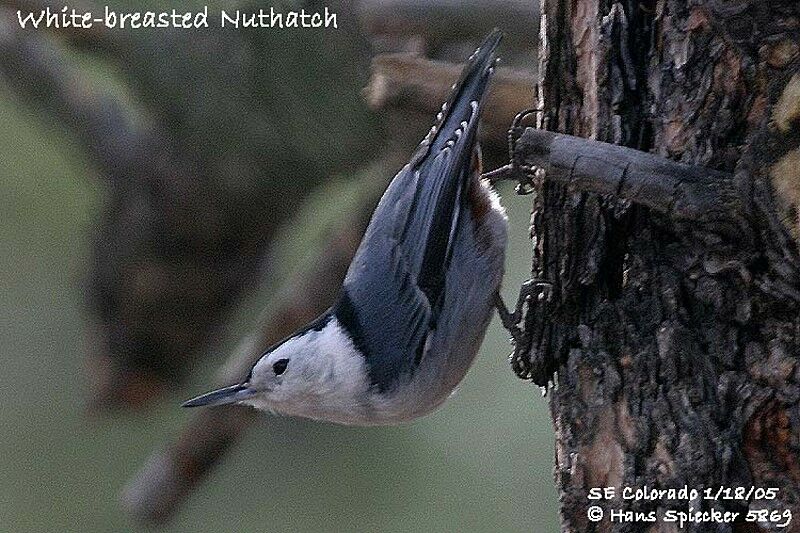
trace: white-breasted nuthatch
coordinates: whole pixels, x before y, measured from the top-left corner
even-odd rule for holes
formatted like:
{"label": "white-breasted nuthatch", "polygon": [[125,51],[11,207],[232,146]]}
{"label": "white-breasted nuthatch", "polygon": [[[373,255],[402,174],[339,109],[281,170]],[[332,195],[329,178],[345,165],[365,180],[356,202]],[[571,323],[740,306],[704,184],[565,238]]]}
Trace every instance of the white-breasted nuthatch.
{"label": "white-breasted nuthatch", "polygon": [[393,179],[376,208],[334,305],[322,316],[265,352],[244,382],[199,396],[183,404],[187,407],[239,403],[274,412],[346,424],[365,425],[395,424],[425,415],[441,404],[461,381],[474,360],[494,310],[504,268],[507,219],[496,195],[481,178],[481,156],[476,136],[480,117],[496,60],[495,51],[502,34],[495,29],[471,57],[432,128],[403,169]]}

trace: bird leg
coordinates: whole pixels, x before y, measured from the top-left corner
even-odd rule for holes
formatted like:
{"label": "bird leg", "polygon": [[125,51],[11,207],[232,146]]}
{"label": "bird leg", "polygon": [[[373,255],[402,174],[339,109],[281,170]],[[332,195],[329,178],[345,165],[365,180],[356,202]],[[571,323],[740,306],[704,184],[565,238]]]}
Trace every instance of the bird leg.
{"label": "bird leg", "polygon": [[514,191],[519,195],[527,195],[532,193],[535,189],[536,167],[529,165],[523,163],[517,155],[517,149],[516,145],[524,130],[521,126],[523,119],[535,113],[537,110],[530,109],[518,113],[513,120],[508,133],[509,163],[492,171],[483,174],[481,177],[487,180],[493,185],[500,181],[516,181],[517,185]]}
{"label": "bird leg", "polygon": [[497,310],[504,328],[510,332],[515,343],[519,343],[522,336],[522,331],[519,325],[523,318],[523,307],[536,294],[540,300],[542,297],[549,301],[552,294],[552,283],[538,279],[530,279],[521,285],[517,301],[513,312],[509,311],[498,291],[495,296],[495,306]]}

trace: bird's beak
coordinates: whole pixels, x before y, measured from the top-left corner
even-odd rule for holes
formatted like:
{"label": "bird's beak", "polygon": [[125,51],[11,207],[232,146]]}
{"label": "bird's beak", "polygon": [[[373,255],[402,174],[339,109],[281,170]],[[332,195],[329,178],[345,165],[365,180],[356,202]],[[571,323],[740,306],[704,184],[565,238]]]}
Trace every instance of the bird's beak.
{"label": "bird's beak", "polygon": [[181,407],[214,406],[223,405],[235,403],[252,398],[257,393],[245,384],[238,384],[209,392],[189,400],[183,403]]}

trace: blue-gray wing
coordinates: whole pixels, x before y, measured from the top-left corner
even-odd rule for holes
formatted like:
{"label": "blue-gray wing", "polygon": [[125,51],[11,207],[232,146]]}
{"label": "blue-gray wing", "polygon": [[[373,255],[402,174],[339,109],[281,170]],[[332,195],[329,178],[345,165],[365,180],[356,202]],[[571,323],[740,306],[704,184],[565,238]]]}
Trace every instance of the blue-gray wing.
{"label": "blue-gray wing", "polygon": [[[356,344],[367,356],[367,364],[372,383],[382,390],[388,389],[397,378],[412,371],[420,362],[428,335],[436,323],[445,288],[446,277],[458,220],[465,206],[462,197],[467,183],[465,179],[450,180],[436,179],[449,175],[448,168],[453,164],[449,146],[436,155],[427,171],[406,167],[395,178],[379,204],[360,247],[348,271],[335,312],[341,323],[348,329]],[[419,179],[426,179],[431,183],[419,184]]]}
{"label": "blue-gray wing", "polygon": [[436,124],[407,165],[395,176],[380,202],[345,279],[340,298],[332,310],[366,357],[372,383],[381,390],[389,389],[398,377],[413,371],[423,354],[427,337],[436,324],[446,286],[447,274],[460,221],[465,214],[468,189],[477,179],[476,135],[481,106],[495,60],[493,54],[499,39],[499,32],[490,36],[470,60]]}

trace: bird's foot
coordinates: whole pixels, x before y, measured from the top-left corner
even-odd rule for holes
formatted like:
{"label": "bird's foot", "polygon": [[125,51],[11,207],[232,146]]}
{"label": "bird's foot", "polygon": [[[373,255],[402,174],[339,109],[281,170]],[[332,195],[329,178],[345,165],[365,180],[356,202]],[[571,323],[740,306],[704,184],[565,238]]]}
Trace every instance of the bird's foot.
{"label": "bird's foot", "polygon": [[517,344],[521,341],[523,333],[519,325],[523,318],[523,307],[535,296],[540,301],[550,301],[552,294],[552,283],[539,279],[531,279],[522,284],[513,312],[509,311],[499,293],[496,294],[495,305],[503,325],[511,334],[513,339]]}
{"label": "bird's foot", "polygon": [[536,190],[537,168],[529,165],[523,164],[516,155],[516,145],[521,135],[522,130],[521,123],[527,117],[538,112],[534,109],[528,109],[517,114],[513,120],[510,128],[508,132],[509,163],[492,171],[483,174],[482,178],[486,179],[493,185],[501,181],[516,181],[517,185],[514,191],[519,195],[526,195],[530,194]]}

